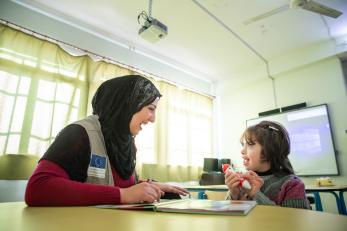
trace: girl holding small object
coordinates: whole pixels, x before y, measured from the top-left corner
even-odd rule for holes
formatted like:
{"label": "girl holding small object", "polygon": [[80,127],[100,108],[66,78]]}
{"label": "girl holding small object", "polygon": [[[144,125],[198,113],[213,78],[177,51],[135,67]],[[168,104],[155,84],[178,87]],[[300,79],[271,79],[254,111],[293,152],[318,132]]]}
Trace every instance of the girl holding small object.
{"label": "girl holding small object", "polygon": [[[237,174],[239,173],[235,170],[235,168],[233,164],[229,165],[231,164],[224,164],[222,165],[223,171],[224,173],[229,172],[227,171]],[[242,178],[240,178],[239,183],[239,187],[241,187],[247,189],[251,189],[251,185],[250,184],[246,179]]]}
{"label": "girl holding small object", "polygon": [[[278,123],[267,121],[262,121],[261,123],[247,128],[241,137],[243,165],[248,171],[245,173],[230,171],[225,171],[225,182],[229,190],[227,199],[232,200],[255,200],[258,204],[267,205],[274,205],[297,208],[310,209],[310,205],[306,196],[304,183],[295,175],[288,157],[290,150],[290,141],[288,133],[284,127]],[[250,187],[243,187],[239,182],[249,181]]]}

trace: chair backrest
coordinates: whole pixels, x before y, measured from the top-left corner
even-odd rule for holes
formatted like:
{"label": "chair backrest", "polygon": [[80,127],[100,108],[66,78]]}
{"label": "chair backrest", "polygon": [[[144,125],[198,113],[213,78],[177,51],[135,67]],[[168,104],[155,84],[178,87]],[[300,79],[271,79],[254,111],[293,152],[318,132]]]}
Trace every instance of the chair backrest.
{"label": "chair backrest", "polygon": [[310,195],[307,195],[307,198],[309,202],[311,205],[314,204],[315,204],[315,200],[314,196]]}
{"label": "chair backrest", "polygon": [[0,202],[24,201],[25,187],[26,189],[27,181],[32,174],[38,162],[39,157],[33,155],[13,154],[7,154],[0,156]]}
{"label": "chair backrest", "polygon": [[215,191],[205,190],[205,195],[206,199],[213,200],[225,200],[226,196],[227,196],[227,192],[223,191]]}
{"label": "chair backrest", "polygon": [[0,203],[7,202],[24,201],[24,197],[27,184],[28,180],[0,180]]}
{"label": "chair backrest", "polygon": [[1,156],[0,157],[0,179],[3,180],[26,180],[30,177],[38,162],[39,158],[39,157],[33,155],[15,154],[6,154]]}

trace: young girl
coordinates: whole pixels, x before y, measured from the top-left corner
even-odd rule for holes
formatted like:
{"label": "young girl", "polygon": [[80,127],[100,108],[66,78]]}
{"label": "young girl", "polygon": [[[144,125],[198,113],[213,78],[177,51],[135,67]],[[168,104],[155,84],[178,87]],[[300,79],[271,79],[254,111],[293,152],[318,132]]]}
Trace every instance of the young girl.
{"label": "young girl", "polygon": [[[288,133],[284,127],[277,123],[268,121],[262,121],[261,123],[247,128],[241,138],[242,147],[241,152],[244,166],[248,170],[247,174],[227,172],[225,176],[225,182],[229,189],[227,199],[236,200],[255,200],[258,204],[267,205],[277,205],[287,207],[310,209],[310,205],[306,197],[304,183],[298,177],[294,175],[293,169],[288,158],[290,151],[290,141]],[[252,189],[244,189],[238,185],[241,179],[248,180]]]}

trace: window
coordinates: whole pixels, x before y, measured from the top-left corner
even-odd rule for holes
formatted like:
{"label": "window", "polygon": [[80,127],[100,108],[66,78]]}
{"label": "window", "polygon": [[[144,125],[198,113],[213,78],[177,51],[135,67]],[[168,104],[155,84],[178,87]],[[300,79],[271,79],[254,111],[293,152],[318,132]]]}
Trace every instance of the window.
{"label": "window", "polygon": [[[83,111],[86,106],[80,107],[81,103],[86,105],[86,99],[81,99],[81,92],[86,91],[85,72],[84,64],[85,58],[69,56],[56,45],[36,38],[17,31],[11,28],[0,25],[2,28],[1,36],[0,61],[0,154],[8,153],[10,154],[25,153],[34,154],[40,156],[43,154],[59,131],[68,123],[77,120],[80,114],[84,114]],[[38,56],[34,58],[34,54]]]}
{"label": "window", "polygon": [[163,96],[158,105],[157,114],[157,119],[156,124],[146,125],[139,135],[135,138],[138,149],[137,159],[144,164],[159,164],[177,166],[202,166],[204,157],[213,157],[213,152],[212,123],[213,99],[187,90],[183,90],[167,83],[163,83],[158,85],[159,90]]}

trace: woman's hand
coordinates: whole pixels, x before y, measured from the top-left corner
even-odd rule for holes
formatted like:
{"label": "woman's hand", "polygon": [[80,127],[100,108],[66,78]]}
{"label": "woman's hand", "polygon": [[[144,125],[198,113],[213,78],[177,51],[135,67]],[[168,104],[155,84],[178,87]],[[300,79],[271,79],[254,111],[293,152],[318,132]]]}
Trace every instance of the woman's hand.
{"label": "woman's hand", "polygon": [[254,198],[256,194],[260,189],[264,183],[263,179],[259,176],[253,171],[250,170],[245,174],[242,175],[243,178],[249,181],[250,185],[251,185],[251,189],[247,190],[246,191],[249,197]]}
{"label": "woman's hand", "polygon": [[121,202],[122,204],[139,203],[152,203],[159,200],[162,195],[164,195],[164,191],[159,188],[159,187],[152,183],[147,182],[143,182],[138,184],[137,184],[128,188],[120,188],[120,196]]}
{"label": "woman's hand", "polygon": [[227,186],[230,192],[231,198],[235,200],[238,199],[238,198],[240,194],[240,189],[239,184],[241,179],[239,173],[234,173],[230,171],[227,171],[225,174],[225,183]]}
{"label": "woman's hand", "polygon": [[158,187],[161,191],[166,192],[175,193],[180,195],[185,196],[189,193],[186,189],[176,186],[167,184],[165,183],[161,183],[153,181],[148,182]]}

